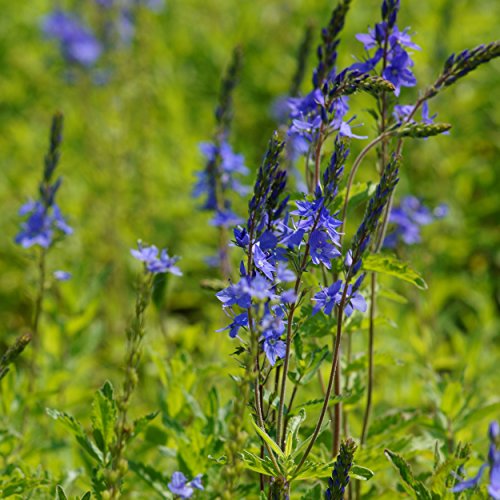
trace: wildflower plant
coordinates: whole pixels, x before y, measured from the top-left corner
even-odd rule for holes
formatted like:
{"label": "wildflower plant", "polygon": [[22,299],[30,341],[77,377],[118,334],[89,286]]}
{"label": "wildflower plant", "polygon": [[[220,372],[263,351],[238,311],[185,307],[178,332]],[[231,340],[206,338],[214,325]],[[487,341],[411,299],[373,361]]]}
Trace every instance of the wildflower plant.
{"label": "wildflower plant", "polygon": [[[40,320],[42,315],[44,300],[47,284],[47,255],[53,245],[68,235],[72,234],[73,230],[68,224],[56,202],[56,196],[62,183],[62,177],[55,178],[55,173],[60,157],[60,147],[62,142],[63,120],[63,115],[58,113],[53,116],[49,137],[49,148],[44,160],[44,165],[42,178],[38,188],[38,199],[30,200],[24,204],[19,211],[19,215],[24,218],[19,232],[14,239],[17,244],[26,249],[35,247],[37,254],[38,284],[32,317],[31,330],[35,352],[40,347]],[[35,358],[33,358],[33,368],[35,368]]]}
{"label": "wildflower plant", "polygon": [[[288,498],[295,480],[320,477],[339,452],[342,430],[348,429],[346,413],[342,414],[341,401],[350,386],[342,388],[341,361],[343,346],[348,350],[347,364],[351,361],[350,335],[345,339],[346,324],[353,314],[369,312],[367,396],[359,444],[366,447],[371,411],[374,371],[373,353],[376,313],[377,273],[388,273],[407,280],[408,267],[393,257],[380,254],[390,222],[395,222],[399,211],[392,208],[400,170],[404,164],[403,145],[405,138],[425,138],[448,132],[450,125],[436,122],[429,115],[428,100],[481,64],[499,55],[499,45],[495,43],[450,57],[436,82],[423,91],[414,105],[401,105],[398,100],[404,97],[404,88],[417,85],[410,51],[420,49],[412,40],[408,28],[401,30],[397,23],[400,4],[398,0],[382,0],[381,20],[369,33],[356,36],[364,44],[365,54],[362,60],[340,71],[336,66],[340,36],[350,5],[350,1],[341,0],[334,11],[317,50],[318,63],[313,73],[313,89],[303,97],[288,99],[290,121],[286,137],[273,136],[258,172],[249,206],[247,224],[234,229],[234,242],[244,253],[238,279],[216,294],[231,322],[223,331],[240,344],[239,351],[251,389],[248,394],[255,429],[261,440],[260,455],[245,449],[244,460],[247,467],[261,474],[260,489],[264,492],[267,475],[271,498]],[[305,335],[308,323],[321,310],[329,327],[332,341],[331,350],[308,369],[318,375],[323,392],[319,415],[314,418],[312,434],[300,439],[297,431],[305,416],[291,428],[296,412],[293,406],[295,396],[313,376],[298,367],[308,349],[317,353],[317,344]],[[349,108],[348,97],[367,91],[376,101],[377,136],[362,149],[349,168],[349,142],[368,138],[353,132],[355,116],[348,118]],[[358,228],[350,236],[347,217],[355,175],[370,150],[376,150],[378,182],[374,191],[367,191],[365,213]],[[285,141],[292,143],[292,148],[304,157],[306,193],[291,193],[287,188],[288,172],[282,165]],[[331,419],[331,457],[314,450],[319,436],[324,432],[327,414]],[[431,221],[418,201],[411,215],[414,235],[412,241],[418,240],[418,225]],[[330,357],[327,381],[322,381],[321,364]],[[296,314],[312,304],[312,316]],[[355,491],[357,499],[361,496],[359,482]],[[421,121],[416,121],[417,110],[422,110]],[[368,289],[364,286],[367,273],[370,281]],[[418,287],[423,281],[418,276],[414,281]],[[371,473],[360,467],[367,479]]]}
{"label": "wildflower plant", "polygon": [[238,177],[247,174],[248,170],[244,163],[243,155],[235,153],[229,142],[230,129],[233,116],[233,93],[241,71],[242,57],[241,49],[237,47],[233,52],[232,60],[222,80],[218,104],[215,110],[216,129],[213,142],[204,142],[200,144],[200,150],[206,161],[205,168],[197,173],[198,178],[193,191],[193,196],[197,198],[204,197],[202,209],[213,213],[210,224],[218,228],[219,236],[218,254],[208,261],[219,268],[223,277],[228,278],[231,272],[228,251],[228,231],[242,221],[233,211],[231,205],[231,192],[241,196],[246,195],[248,191],[247,187],[242,185]]}
{"label": "wildflower plant", "polygon": [[[436,246],[425,246],[426,227],[447,216],[447,206],[418,183],[406,183],[423,164],[413,165],[409,147],[432,148],[432,141],[453,139],[450,123],[438,121],[433,99],[484,64],[500,56],[500,43],[492,42],[448,56],[430,84],[421,84],[416,54],[425,49],[424,39],[400,22],[401,0],[383,0],[373,21],[347,45],[343,34],[355,1],[338,0],[325,27],[316,35],[311,23],[304,27],[294,76],[282,86],[290,92],[278,102],[279,125],[270,138],[248,133],[255,118],[268,125],[258,107],[243,116],[241,143],[246,159],[233,144],[234,94],[241,77],[241,48],[236,48],[221,83],[212,138],[200,145],[203,164],[192,192],[213,227],[215,255],[208,260],[219,268],[221,279],[200,281],[186,246],[184,265],[166,249],[140,242],[127,254],[141,270],[136,280],[135,303],[126,324],[121,314],[120,258],[121,230],[148,220],[155,231],[198,245],[200,230],[189,216],[170,225],[163,208],[174,205],[159,181],[164,174],[143,168],[141,160],[165,153],[163,138],[185,145],[182,128],[167,131],[170,123],[200,126],[192,121],[201,91],[182,80],[206,54],[198,47],[185,61],[186,72],[174,72],[183,93],[188,87],[190,99],[176,99],[151,84],[146,71],[151,60],[159,67],[153,78],[172,80],[168,57],[175,48],[178,13],[190,20],[194,9],[173,3],[163,16],[154,16],[165,4],[159,0],[95,0],[80,6],[71,1],[42,19],[42,33],[58,43],[68,76],[80,75],[79,88],[65,88],[64,102],[84,90],[78,123],[83,132],[102,133],[96,122],[103,121],[113,142],[111,150],[90,158],[81,141],[72,142],[75,165],[90,163],[89,192],[97,185],[107,217],[97,233],[89,211],[80,245],[82,266],[92,264],[91,277],[52,263],[53,251],[72,231],[60,199],[61,178],[57,176],[62,140],[62,114],[54,115],[38,196],[22,206],[17,252],[36,254],[38,273],[31,328],[4,346],[0,366],[0,497],[106,499],[131,498],[276,500],[390,498],[400,495],[424,499],[500,498],[500,431],[496,420],[489,426],[487,454],[457,440],[473,436],[475,425],[496,417],[500,408],[493,381],[497,294],[479,293],[483,253],[470,260],[476,287],[456,285],[453,294],[437,291],[444,313],[433,322],[422,299],[414,312],[395,279],[425,290],[424,277],[402,258],[420,251],[426,261]],[[23,400],[23,350],[38,346],[43,332],[47,364],[39,380],[35,362],[25,378],[30,381],[30,400]],[[176,316],[164,315],[162,300],[167,275],[181,277],[183,285],[171,297]],[[148,102],[156,93],[163,96],[153,101],[158,117],[171,110],[160,148],[149,147],[159,128]],[[148,27],[160,22],[167,42],[136,34],[141,22]],[[9,266],[0,279],[1,317],[10,303],[2,283],[12,284]],[[4,327],[15,329],[27,307],[22,297]],[[269,139],[259,165],[253,165],[252,146]],[[177,158],[189,176],[195,152],[182,152]],[[151,301],[162,320],[156,328],[148,326]],[[114,86],[111,76],[115,68],[127,85]],[[76,366],[78,351],[88,354],[85,367]],[[481,245],[487,240],[496,249],[496,235],[481,235]],[[68,445],[64,431],[76,441],[79,455]],[[56,302],[46,292],[55,279]],[[444,342],[436,333],[442,322],[446,324]],[[482,215],[495,205],[489,200],[480,207]],[[402,408],[392,404],[404,392]],[[252,45],[248,52],[250,66],[256,51]],[[140,107],[126,105],[139,95]],[[180,203],[172,216],[185,215]],[[248,188],[241,179],[254,173]],[[399,322],[394,336],[385,330]],[[266,5],[264,23],[274,8]],[[35,379],[44,392],[32,391]],[[242,81],[242,93],[254,83]],[[454,287],[455,276],[442,286]],[[72,306],[61,315],[61,303]],[[498,291],[495,282],[485,292]],[[395,302],[386,308],[383,297]],[[128,194],[135,202],[127,209]]]}
{"label": "wildflower plant", "polygon": [[[151,299],[155,276],[166,273],[181,276],[181,270],[175,265],[179,257],[170,257],[165,249],[159,251],[155,245],[145,246],[139,240],[137,249],[131,249],[131,255],[144,265],[138,283],[134,314],[127,331],[127,343],[124,366],[124,378],[121,392],[116,394],[113,386],[108,380],[96,394],[93,403],[92,431],[93,441],[87,436],[81,424],[73,417],[57,410],[47,409],[48,414],[69,428],[82,448],[93,462],[92,475],[93,492],[101,499],[116,499],[121,497],[124,486],[124,479],[129,469],[129,462],[125,455],[127,445],[142,432],[149,422],[156,417],[157,411],[130,422],[129,417],[130,400],[139,382],[138,369],[142,355],[142,344],[145,333],[145,313]],[[202,489],[201,476],[197,476],[188,484],[182,473],[176,473],[169,486],[170,490],[181,498],[190,498],[193,488]]]}

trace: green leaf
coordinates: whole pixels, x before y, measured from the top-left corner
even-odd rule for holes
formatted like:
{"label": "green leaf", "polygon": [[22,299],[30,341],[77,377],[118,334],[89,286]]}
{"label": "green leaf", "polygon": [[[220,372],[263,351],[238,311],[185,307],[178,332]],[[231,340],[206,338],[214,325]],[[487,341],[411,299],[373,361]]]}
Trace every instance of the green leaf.
{"label": "green leaf", "polygon": [[55,500],[67,500],[67,496],[66,495],[63,488],[59,485],[56,486],[56,491]]}
{"label": "green leaf", "polygon": [[431,494],[422,482],[414,478],[413,474],[409,465],[401,456],[387,449],[383,452],[387,458],[399,473],[401,478],[404,482],[403,486],[408,493],[410,494],[414,493],[417,500],[432,500]]}
{"label": "green leaf", "polygon": [[146,429],[147,425],[160,413],[157,411],[148,414],[133,421],[133,436],[136,436]]}
{"label": "green leaf", "polygon": [[154,276],[153,282],[152,297],[152,301],[154,305],[157,309],[160,309],[164,300],[165,295],[168,282],[168,277],[167,273],[161,273]]}
{"label": "green leaf", "polygon": [[313,488],[309,489],[301,498],[301,500],[321,499],[322,497],[322,489],[320,484],[316,484]]}
{"label": "green leaf", "polygon": [[47,408],[46,411],[49,416],[62,423],[64,427],[70,431],[76,439],[80,446],[95,460],[102,463],[104,458],[100,449],[88,438],[79,422],[72,416],[54,409]]}
{"label": "green leaf", "polygon": [[297,442],[297,436],[301,425],[304,421],[306,417],[306,411],[302,408],[299,412],[299,414],[291,418],[290,419],[287,426],[286,436],[286,440],[285,455],[287,457],[291,455],[293,449]]}
{"label": "green leaf", "polygon": [[401,261],[394,256],[390,255],[376,254],[371,254],[363,258],[363,270],[368,271],[376,272],[393,276],[404,281],[408,282],[421,289],[428,289],[427,285],[423,278],[414,270],[408,264]]}
{"label": "green leaf", "polygon": [[325,463],[318,463],[306,460],[303,465],[299,472],[296,476],[292,473],[289,479],[298,480],[317,479],[330,477],[333,466],[335,462],[334,461]]}
{"label": "green leaf", "polygon": [[91,492],[89,491],[85,493],[81,498],[81,500],[91,500]]}
{"label": "green leaf", "polygon": [[478,408],[475,408],[469,411],[459,418],[454,422],[454,426],[456,430],[460,430],[466,428],[483,420],[494,417],[500,413],[500,401]]}
{"label": "green leaf", "polygon": [[369,480],[374,476],[374,472],[371,470],[365,467],[355,464],[353,464],[351,469],[349,473],[350,477],[355,479],[365,481]]}
{"label": "green leaf", "polygon": [[[314,433],[311,433],[311,435],[303,441],[299,443],[297,447],[292,454],[291,457],[293,459],[297,458],[299,455],[306,447],[312,439]],[[328,421],[324,421],[318,433],[318,437],[327,429],[330,423],[330,420],[326,420]]]}
{"label": "green leaf", "polygon": [[329,355],[329,350],[327,346],[324,346],[320,349],[316,349],[313,351],[308,353],[307,362],[307,366],[304,371],[304,374],[302,378],[301,383],[303,385],[307,384],[316,374],[325,359]]}
{"label": "green leaf", "polygon": [[450,421],[454,421],[460,412],[462,408],[464,403],[463,390],[463,384],[458,381],[454,380],[450,380],[447,384],[444,391],[441,402],[441,409]]}
{"label": "green leaf", "polygon": [[252,423],[254,428],[259,435],[268,445],[281,459],[282,459],[286,458],[283,452],[276,442],[262,429],[252,420]]}
{"label": "green leaf", "polygon": [[381,288],[378,292],[378,296],[390,300],[399,304],[405,304],[409,303],[407,298],[391,289],[385,288]]}
{"label": "green leaf", "polygon": [[115,432],[115,427],[117,415],[117,408],[114,396],[114,390],[112,384],[107,380],[102,388],[97,391],[92,404],[92,422],[93,434],[96,444],[102,452],[105,457],[108,452],[114,440]]}
{"label": "green leaf", "polygon": [[167,499],[173,499],[173,495],[168,489],[169,477],[152,467],[139,462],[129,461],[129,468],[151,487],[155,492],[159,494],[160,498]]}
{"label": "green leaf", "polygon": [[249,469],[257,473],[273,477],[281,473],[281,471],[277,471],[274,466],[270,458],[267,456],[263,459],[248,451],[244,450],[242,454],[242,458],[245,468]]}

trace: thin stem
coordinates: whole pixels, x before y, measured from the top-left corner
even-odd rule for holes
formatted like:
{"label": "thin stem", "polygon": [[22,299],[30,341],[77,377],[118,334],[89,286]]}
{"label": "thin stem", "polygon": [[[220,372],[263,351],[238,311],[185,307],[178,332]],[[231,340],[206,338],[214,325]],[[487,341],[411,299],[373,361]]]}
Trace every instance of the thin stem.
{"label": "thin stem", "polygon": [[314,181],[314,185],[312,186],[313,190],[318,186],[320,177],[320,167],[321,151],[324,139],[323,135],[324,131],[324,123],[322,122],[320,126],[318,139],[315,150],[315,164]]}
{"label": "thin stem", "polygon": [[347,207],[349,199],[350,190],[351,190],[354,179],[358,169],[362,161],[367,154],[372,149],[383,140],[391,134],[386,132],[380,135],[369,143],[360,153],[353,164],[352,169],[351,169],[346,187],[346,192],[340,218],[342,224],[339,229],[340,237],[340,242],[342,242],[343,234],[345,231],[347,211]]}
{"label": "thin stem", "polygon": [[[281,441],[281,446],[284,450],[284,437],[283,418],[285,398],[287,380],[288,376],[289,362],[291,350],[292,331],[293,325],[293,319],[297,304],[297,301],[291,305],[287,320],[287,327],[286,350],[283,367],[279,405],[277,428],[277,439],[278,445]],[[306,267],[309,255],[310,246],[309,239],[305,248],[304,254],[296,280],[294,288],[295,295],[297,295],[300,286],[302,274]],[[320,218],[321,211],[318,211],[318,214],[310,232],[309,235],[315,230]]]}
{"label": "thin stem", "polygon": [[[335,431],[334,416],[333,408],[329,406],[327,410],[329,415],[332,436],[333,436]],[[318,379],[323,396],[324,398],[326,394],[326,390],[324,381],[323,376],[320,369],[319,371],[318,369]],[[332,442],[332,455],[333,453],[333,440]]]}
{"label": "thin stem", "polygon": [[[341,425],[342,419],[342,406],[340,402],[337,402],[334,406],[334,430],[332,446],[332,450],[333,456],[337,456],[340,446]],[[334,395],[338,397],[341,393],[341,366],[339,362],[336,370],[334,384]],[[339,359],[340,357],[341,348],[339,346]]]}
{"label": "thin stem", "polygon": [[338,307],[337,332],[332,362],[328,384],[323,405],[315,428],[310,442],[301,460],[294,471],[294,475],[297,475],[304,464],[318,437],[329,403],[334,381],[336,371],[339,359],[340,349],[340,345],[342,333],[343,310],[345,305],[346,296],[348,287],[347,278],[346,280],[342,297],[342,298]]}
{"label": "thin stem", "polygon": [[367,397],[361,436],[360,440],[362,446],[367,442],[366,441],[372,405],[372,400],[374,381],[374,337],[375,331],[374,324],[376,308],[376,273],[372,273],[371,276],[370,293],[371,297],[370,310],[369,314],[370,316],[369,332],[368,347],[368,370],[367,393]]}
{"label": "thin stem", "polygon": [[39,329],[42,312],[46,286],[46,256],[47,250],[44,248],[40,248],[38,255],[38,286],[37,295],[35,300],[32,324],[33,352],[31,360],[29,388],[31,393],[34,389],[36,374],[36,367],[37,359],[40,348],[41,342]]}

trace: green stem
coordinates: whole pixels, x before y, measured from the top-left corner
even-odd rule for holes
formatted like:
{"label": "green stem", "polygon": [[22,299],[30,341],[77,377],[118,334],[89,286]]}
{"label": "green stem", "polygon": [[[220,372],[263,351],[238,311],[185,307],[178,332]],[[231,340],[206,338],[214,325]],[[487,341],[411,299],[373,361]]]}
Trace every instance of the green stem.
{"label": "green stem", "polygon": [[338,308],[337,331],[333,356],[328,385],[326,390],[324,402],[316,425],[310,442],[301,460],[294,471],[294,475],[297,475],[304,464],[316,441],[320,431],[326,413],[329,405],[330,396],[332,392],[335,375],[339,359],[340,349],[340,345],[342,333],[343,309],[344,309],[348,285],[348,281],[346,278],[343,294]]}
{"label": "green stem", "polygon": [[40,248],[38,255],[38,288],[34,306],[32,325],[33,353],[31,360],[29,386],[30,393],[34,391],[37,367],[37,360],[41,345],[40,332],[40,322],[43,310],[43,305],[45,296],[46,282],[46,256],[47,250],[44,248]]}
{"label": "green stem", "polygon": [[372,273],[371,276],[370,293],[371,297],[370,310],[369,314],[370,316],[369,332],[368,347],[368,370],[367,393],[367,398],[360,441],[363,446],[366,442],[368,428],[372,405],[372,398],[374,382],[374,336],[375,332],[374,323],[376,307],[376,273]]}

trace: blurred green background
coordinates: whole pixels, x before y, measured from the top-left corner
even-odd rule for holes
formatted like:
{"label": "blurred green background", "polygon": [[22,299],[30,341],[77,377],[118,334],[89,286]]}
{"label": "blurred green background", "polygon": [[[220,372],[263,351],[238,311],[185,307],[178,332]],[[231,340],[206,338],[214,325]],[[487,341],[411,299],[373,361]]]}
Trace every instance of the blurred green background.
{"label": "blurred green background", "polygon": [[[172,417],[184,418],[187,391],[206,406],[207,387],[216,386],[224,403],[232,398],[233,385],[228,375],[237,369],[230,355],[236,345],[223,333],[213,332],[227,323],[212,292],[199,286],[202,279],[218,277],[203,261],[215,250],[216,232],[191,196],[196,171],[204,166],[197,143],[211,138],[220,79],[235,44],[243,47],[244,67],[235,95],[235,114],[232,140],[235,150],[243,153],[253,174],[276,125],[271,110],[274,100],[287,93],[296,67],[296,55],[306,24],[314,23],[316,47],[320,27],[326,24],[334,3],[323,0],[202,0],[168,0],[162,11],[138,10],[135,39],[131,45],[108,51],[100,58],[99,67],[110,72],[106,84],[96,85],[90,72],[80,68],[70,78],[56,43],[42,37],[40,22],[56,6],[47,1],[13,2],[0,0],[0,197],[3,209],[0,214],[0,345],[3,349],[29,327],[36,276],[33,254],[16,246],[13,241],[19,226],[18,208],[27,198],[35,196],[42,169],[51,114],[58,109],[66,115],[60,172],[64,179],[58,201],[76,232],[49,253],[49,270],[62,269],[73,272],[73,280],[51,286],[42,325],[44,354],[38,387],[43,389],[21,448],[2,438],[0,450],[5,462],[18,457],[35,468],[40,463],[58,477],[68,464],[75,468],[82,464],[73,444],[44,412],[45,405],[72,412],[88,424],[88,406],[92,394],[107,378],[119,385],[126,325],[132,312],[135,276],[141,267],[128,254],[138,238],[168,248],[171,254],[180,255],[183,278],[169,278],[165,300],[150,312],[140,389],[134,397],[134,415],[166,406]],[[500,160],[499,62],[484,66],[431,102],[431,111],[453,126],[450,135],[407,143],[398,195],[415,194],[432,206],[445,201],[451,209],[447,218],[423,229],[423,243],[407,249],[400,255],[422,273],[430,288],[424,292],[395,284],[406,305],[380,300],[380,310],[388,320],[378,333],[375,418],[394,408],[421,409],[409,428],[420,440],[418,460],[432,457],[432,422],[444,413],[451,439],[472,441],[478,450],[486,450],[485,430],[490,419],[500,415],[498,403],[462,429],[452,427],[462,404],[474,409],[499,402],[500,364]],[[448,54],[497,38],[500,4],[497,0],[403,0],[399,27],[409,26],[422,50],[414,54],[416,75],[421,89],[435,78]],[[363,55],[354,36],[379,20],[379,1],[354,0],[339,51],[340,67]],[[23,362],[2,384],[2,427],[15,433],[24,391]],[[147,436],[142,451],[169,473],[176,468],[171,452],[157,457],[147,440],[174,451],[181,446],[165,425],[158,422],[155,437]],[[364,126],[355,132],[373,136],[374,126],[368,112],[369,98],[352,98],[352,112]],[[92,27],[101,22],[93,1],[57,3],[76,12]],[[382,458],[374,467],[383,493],[389,466]],[[364,163],[361,178],[375,180],[374,157]],[[418,89],[402,89],[401,103],[408,104],[416,97]],[[195,473],[208,468],[206,457],[196,456]],[[354,438],[359,432],[359,410],[352,408]],[[366,331],[356,333],[355,345],[364,350]],[[235,208],[244,215],[247,202],[238,200]],[[383,434],[375,442],[381,451],[388,437]],[[316,59],[313,51],[308,66],[310,75]],[[352,144],[355,153],[364,142]],[[307,76],[302,90],[310,90]]]}

